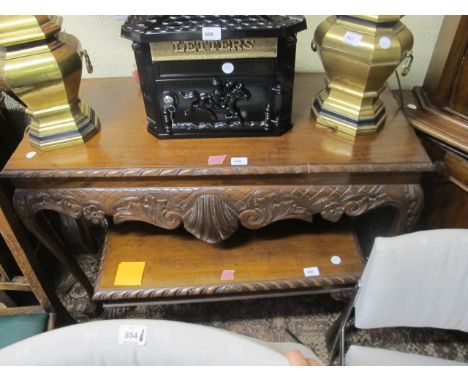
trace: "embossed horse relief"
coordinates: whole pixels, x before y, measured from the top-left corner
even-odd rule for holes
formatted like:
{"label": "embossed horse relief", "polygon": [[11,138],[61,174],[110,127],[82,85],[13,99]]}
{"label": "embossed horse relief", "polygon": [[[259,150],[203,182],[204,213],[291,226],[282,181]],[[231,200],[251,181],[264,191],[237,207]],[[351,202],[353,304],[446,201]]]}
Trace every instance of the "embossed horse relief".
{"label": "embossed horse relief", "polygon": [[243,82],[228,80],[224,82],[216,78],[212,78],[212,84],[215,89],[211,92],[203,92],[201,93],[196,90],[192,90],[187,92],[181,91],[180,94],[184,99],[190,101],[191,105],[189,109],[185,110],[184,114],[186,117],[199,110],[205,110],[209,112],[213,118],[213,121],[220,121],[219,114],[223,114],[222,121],[231,122],[238,122],[241,126],[243,122],[242,114],[237,106],[237,101],[247,101],[251,98],[251,94],[245,87]]}

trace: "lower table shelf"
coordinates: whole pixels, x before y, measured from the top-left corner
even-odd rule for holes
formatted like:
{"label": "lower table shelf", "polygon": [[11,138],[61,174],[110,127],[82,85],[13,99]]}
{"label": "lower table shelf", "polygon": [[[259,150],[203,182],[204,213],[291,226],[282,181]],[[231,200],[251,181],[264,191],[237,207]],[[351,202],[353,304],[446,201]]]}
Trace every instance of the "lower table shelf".
{"label": "lower table shelf", "polygon": [[138,223],[126,224],[111,228],[104,247],[100,271],[93,299],[116,305],[133,305],[146,302],[158,303],[187,302],[226,299],[267,297],[288,294],[302,294],[346,291],[354,287],[363,269],[363,262],[358,242],[353,232],[339,224],[313,224],[295,221],[283,221],[255,231],[241,229],[229,240],[217,245],[206,244],[182,230],[166,231]]}

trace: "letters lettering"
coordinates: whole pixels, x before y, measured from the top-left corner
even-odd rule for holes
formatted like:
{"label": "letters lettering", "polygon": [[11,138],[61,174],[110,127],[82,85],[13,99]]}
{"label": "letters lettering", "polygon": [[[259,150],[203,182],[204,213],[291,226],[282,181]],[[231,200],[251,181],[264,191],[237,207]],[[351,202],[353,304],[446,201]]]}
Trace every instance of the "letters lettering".
{"label": "letters lettering", "polygon": [[172,41],[173,53],[179,53],[204,52],[208,51],[212,52],[223,51],[239,51],[250,50],[254,49],[255,45],[254,40],[250,39],[229,39],[231,40],[208,41]]}

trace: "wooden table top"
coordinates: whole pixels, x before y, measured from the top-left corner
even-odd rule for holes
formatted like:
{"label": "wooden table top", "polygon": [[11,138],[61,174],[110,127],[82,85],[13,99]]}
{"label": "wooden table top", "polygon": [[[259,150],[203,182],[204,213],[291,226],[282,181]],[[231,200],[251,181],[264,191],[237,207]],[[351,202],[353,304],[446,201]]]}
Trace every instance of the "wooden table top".
{"label": "wooden table top", "polygon": [[[129,78],[108,78],[84,80],[82,86],[82,99],[93,107],[99,115],[102,127],[100,132],[83,145],[47,152],[40,152],[30,145],[26,136],[4,168],[1,176],[16,177],[95,177],[176,176],[309,173],[395,171],[418,172],[432,170],[432,164],[415,134],[398,108],[397,103],[388,90],[382,96],[388,112],[386,125],[375,134],[353,138],[341,135],[331,129],[316,125],[315,120],[311,115],[310,108],[314,95],[324,86],[324,76],[317,74],[298,74],[296,76],[292,118],[295,127],[281,137],[208,138],[160,140],[146,131],[146,116],[139,86]],[[208,166],[208,156],[227,155],[224,165]],[[230,157],[248,157],[249,166],[230,166]],[[37,151],[37,155],[30,159],[25,156],[30,151]]]}

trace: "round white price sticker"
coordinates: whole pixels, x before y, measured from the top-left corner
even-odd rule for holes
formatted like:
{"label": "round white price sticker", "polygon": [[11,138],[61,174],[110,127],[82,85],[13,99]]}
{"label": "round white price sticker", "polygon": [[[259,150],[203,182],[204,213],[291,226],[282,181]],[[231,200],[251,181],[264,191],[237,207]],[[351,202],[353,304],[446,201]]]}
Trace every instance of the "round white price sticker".
{"label": "round white price sticker", "polygon": [[226,74],[231,74],[234,70],[234,65],[230,62],[225,62],[222,66],[222,71]]}
{"label": "round white price sticker", "polygon": [[37,155],[37,152],[35,151],[31,151],[27,153],[26,156],[27,159],[31,159]]}
{"label": "round white price sticker", "polygon": [[384,36],[379,39],[379,43],[380,47],[384,49],[388,49],[390,48],[392,43],[390,38],[386,36]]}
{"label": "round white price sticker", "polygon": [[337,265],[341,264],[341,257],[339,256],[332,256],[330,260],[332,264]]}

